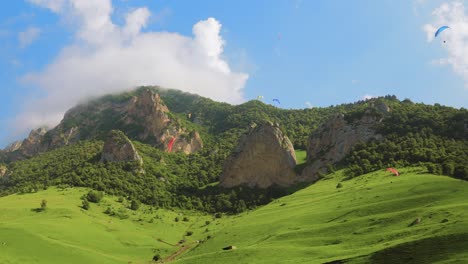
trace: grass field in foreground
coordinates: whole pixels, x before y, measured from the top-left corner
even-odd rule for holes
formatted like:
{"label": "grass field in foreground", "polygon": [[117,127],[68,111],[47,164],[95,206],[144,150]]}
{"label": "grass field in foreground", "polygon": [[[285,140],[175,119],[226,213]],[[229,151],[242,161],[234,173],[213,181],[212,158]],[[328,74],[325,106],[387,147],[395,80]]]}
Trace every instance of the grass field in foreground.
{"label": "grass field in foreground", "polygon": [[[177,263],[322,263],[339,260],[346,260],[351,263],[468,263],[468,182],[447,177],[424,174],[417,168],[401,169],[402,175],[397,177],[383,171],[375,172],[353,179],[344,181],[341,172],[330,175],[313,185],[294,194],[280,199],[259,209],[231,218],[224,223],[225,227],[217,232],[214,237],[183,255]],[[229,245],[237,246],[237,250],[223,251],[222,248]],[[418,217],[422,220],[419,224],[411,225]],[[339,182],[343,185],[340,189],[336,187]]]}
{"label": "grass field in foreground", "polygon": [[[402,175],[398,177],[381,171],[344,181],[341,172],[329,175],[324,179],[292,195],[284,197],[258,209],[235,216],[217,219],[193,212],[158,210],[145,206],[136,211],[127,210],[128,200],[122,204],[117,202],[117,197],[106,196],[100,204],[92,204],[89,212],[80,208],[81,202],[80,197],[89,190],[81,188],[72,188],[64,190],[54,188],[36,193],[10,196],[0,198],[0,263],[148,263],[157,249],[164,259],[180,250],[179,240],[185,239],[188,250],[176,258],[176,263],[323,263],[338,260],[346,260],[351,263],[468,263],[468,182],[446,177],[424,174],[417,168],[401,169]],[[120,219],[103,213],[108,205],[129,215],[129,219]],[[43,212],[35,212],[43,198],[48,201],[48,209]],[[229,245],[237,246],[236,250],[223,252],[222,248]],[[410,225],[417,218],[421,219],[420,224]],[[193,231],[193,236],[185,236],[186,231]],[[184,216],[189,218],[188,222],[183,221]],[[173,220],[179,216],[179,223]],[[197,245],[196,240],[204,241]],[[336,188],[341,181],[342,187]],[[206,226],[205,221],[212,222]]]}
{"label": "grass field in foreground", "polygon": [[[166,257],[177,251],[180,246],[170,246],[177,244],[181,239],[185,239],[188,245],[194,244],[196,240],[204,239],[211,232],[206,232],[206,228],[216,230],[216,221],[210,216],[188,212],[172,212],[165,210],[152,210],[144,205],[137,211],[127,210],[123,204],[116,202],[117,198],[106,196],[99,205],[91,203],[91,208],[87,211],[80,208],[81,202],[80,197],[89,190],[81,188],[72,188],[65,190],[51,188],[37,193],[18,195],[12,195],[0,198],[0,263],[4,264],[23,263],[124,263],[148,263],[155,254],[154,249],[157,249],[161,256]],[[130,217],[122,220],[116,217],[112,217],[103,213],[109,205],[116,210],[120,209]],[[47,200],[48,208],[42,212],[31,210],[39,207],[42,199]],[[193,231],[193,236],[185,236],[186,231]],[[212,221],[209,226],[204,225],[206,220]],[[189,222],[183,221],[184,216],[188,216]],[[180,217],[179,223],[174,221],[175,217]]]}

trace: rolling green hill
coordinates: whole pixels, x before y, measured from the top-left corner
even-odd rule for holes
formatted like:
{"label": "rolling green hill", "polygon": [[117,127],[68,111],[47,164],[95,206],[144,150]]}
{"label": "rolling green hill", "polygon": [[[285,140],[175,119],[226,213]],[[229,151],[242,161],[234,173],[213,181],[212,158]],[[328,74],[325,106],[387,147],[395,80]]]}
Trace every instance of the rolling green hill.
{"label": "rolling green hill", "polygon": [[[426,174],[419,168],[401,169],[402,175],[398,177],[381,171],[344,181],[343,171],[331,174],[317,183],[291,195],[283,197],[261,208],[238,215],[224,217],[217,219],[210,216],[188,211],[173,212],[161,209],[157,210],[144,205],[136,211],[128,209],[128,201],[119,204],[117,197],[107,196],[98,205],[92,203],[89,211],[80,208],[81,202],[80,197],[89,190],[84,188],[52,189],[35,193],[20,195],[15,194],[0,198],[0,263],[130,263],[148,263],[156,253],[165,259],[180,251],[174,263],[323,263],[339,260],[346,260],[351,263],[395,263],[403,259],[407,263],[465,263],[468,259],[468,182],[443,176]],[[123,219],[103,213],[107,207],[129,218]],[[44,212],[35,211],[42,199],[47,200],[47,208]],[[222,247],[233,245],[238,249],[223,252]],[[180,239],[185,239],[185,248],[177,244]],[[419,224],[411,225],[417,218],[421,220]],[[187,231],[192,231],[193,235],[185,236]],[[187,217],[189,222],[183,221],[183,217]]]}
{"label": "rolling green hill", "polygon": [[[284,197],[262,208],[229,219],[225,228],[216,233],[214,237],[183,256],[177,263],[323,263],[340,260],[347,260],[352,263],[435,263],[450,260],[454,263],[468,263],[468,183],[464,181],[422,173],[421,169],[404,169],[402,175],[397,177],[385,172],[376,172],[343,182],[342,171],[331,175],[315,184],[292,195]],[[222,247],[235,245],[237,250],[223,251]],[[410,225],[418,218],[422,221],[418,224]],[[338,182],[343,186],[337,189]]]}
{"label": "rolling green hill", "polygon": [[[117,197],[107,196],[98,205],[92,203],[89,210],[82,210],[80,197],[89,190],[82,188],[60,189],[54,188],[35,193],[20,195],[12,195],[0,198],[0,263],[10,264],[21,263],[135,263],[149,263],[155,254],[159,254],[163,257],[168,257],[179,249],[178,242],[183,239],[187,241],[183,245],[192,245],[197,240],[204,239],[209,234],[206,229],[216,230],[216,221],[209,216],[186,211],[178,211],[156,210],[144,205],[136,211],[128,209],[128,202],[118,203]],[[44,198],[47,202],[47,209],[43,211],[36,210]],[[109,207],[116,212],[116,216],[110,216],[104,212]],[[186,236],[187,231],[193,231],[192,236]],[[207,226],[205,221],[213,222]],[[184,217],[188,217],[188,221],[184,221]],[[180,221],[175,221],[176,216]]]}

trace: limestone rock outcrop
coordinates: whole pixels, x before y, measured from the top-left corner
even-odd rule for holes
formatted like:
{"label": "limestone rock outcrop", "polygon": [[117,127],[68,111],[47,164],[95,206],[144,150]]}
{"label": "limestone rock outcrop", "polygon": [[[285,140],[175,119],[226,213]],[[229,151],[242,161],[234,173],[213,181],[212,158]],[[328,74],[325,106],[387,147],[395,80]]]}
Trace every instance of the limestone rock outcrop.
{"label": "limestone rock outcrop", "polygon": [[22,141],[16,141],[12,143],[7,146],[3,151],[7,153],[16,151],[16,150],[20,149],[22,145]]}
{"label": "limestone rock outcrop", "polygon": [[124,120],[126,125],[144,124],[143,130],[139,133],[138,138],[143,141],[149,141],[158,142],[158,140],[171,121],[168,116],[169,110],[163,102],[158,94],[153,93],[150,89],[146,89],[138,96],[133,97],[127,106],[126,113]]}
{"label": "limestone rock outcrop", "polygon": [[1,165],[0,166],[0,178],[2,178],[6,175],[7,171],[7,168],[5,166]]}
{"label": "limestone rock outcrop", "polygon": [[273,185],[284,186],[290,186],[296,182],[297,176],[294,170],[296,163],[296,158],[293,146],[288,137],[283,134],[277,124],[268,123],[260,126],[252,126],[249,132],[240,138],[238,145],[234,152],[225,162],[222,175],[220,177],[220,184],[224,187],[232,187],[242,185],[246,185],[252,187],[266,188]]}
{"label": "limestone rock outcrop", "polygon": [[34,155],[44,150],[43,141],[44,141],[44,137],[47,132],[46,128],[39,128],[31,131],[28,137],[22,141],[18,141],[11,144],[4,149],[4,155],[8,157],[13,160],[26,158]]}
{"label": "limestone rock outcrop", "polygon": [[123,132],[117,130],[113,130],[109,132],[108,137],[104,144],[101,156],[101,162],[129,162],[136,161],[140,166],[144,163],[141,157],[140,157],[133,144]]}
{"label": "limestone rock outcrop", "polygon": [[371,140],[383,140],[382,135],[378,134],[375,129],[377,124],[381,122],[384,117],[391,111],[385,104],[381,103],[369,107],[360,118],[352,120],[347,120],[343,114],[339,114],[333,117],[315,131],[313,132],[308,141],[307,152],[307,160],[308,164],[304,169],[301,176],[301,180],[310,182],[318,179],[318,173],[327,173],[326,165],[332,165],[342,160],[351,150],[354,146],[360,143],[365,143]]}
{"label": "limestone rock outcrop", "polygon": [[32,131],[27,139],[20,142],[16,142],[7,147],[1,154],[9,160],[17,160],[31,157],[39,153],[44,152],[67,145],[73,144],[81,140],[105,139],[110,130],[121,130],[133,140],[137,140],[168,151],[167,146],[171,139],[175,138],[172,152],[181,151],[187,154],[193,153],[203,148],[203,142],[199,134],[195,131],[187,129],[170,111],[158,94],[148,87],[131,94],[124,94],[117,96],[110,96],[76,106],[65,113],[63,120],[54,128],[48,131],[43,128]]}

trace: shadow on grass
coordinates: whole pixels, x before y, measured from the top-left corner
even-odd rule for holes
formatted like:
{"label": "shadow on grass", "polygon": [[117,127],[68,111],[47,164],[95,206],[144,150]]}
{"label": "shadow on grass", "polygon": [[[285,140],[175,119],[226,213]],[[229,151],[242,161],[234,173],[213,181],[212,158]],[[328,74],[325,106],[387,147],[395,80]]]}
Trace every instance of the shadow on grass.
{"label": "shadow on grass", "polygon": [[433,263],[435,262],[449,259],[457,254],[465,252],[468,247],[468,233],[464,233],[460,234],[454,234],[427,238],[411,242],[401,244],[391,248],[384,249],[373,254],[370,259],[371,263],[419,263]]}

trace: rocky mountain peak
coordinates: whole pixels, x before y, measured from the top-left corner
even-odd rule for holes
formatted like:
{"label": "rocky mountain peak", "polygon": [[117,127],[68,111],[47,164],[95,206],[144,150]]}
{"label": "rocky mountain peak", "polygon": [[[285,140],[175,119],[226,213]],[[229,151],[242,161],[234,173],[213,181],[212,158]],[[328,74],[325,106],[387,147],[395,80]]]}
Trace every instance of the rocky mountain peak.
{"label": "rocky mountain peak", "polygon": [[47,132],[46,128],[42,127],[40,128],[31,130],[31,131],[27,139],[28,140],[31,142],[36,142],[40,141]]}
{"label": "rocky mountain peak", "polygon": [[133,144],[123,132],[118,130],[113,130],[109,132],[109,133],[102,150],[101,159],[102,162],[129,162],[136,161],[140,166],[144,163],[141,157],[140,157]]}
{"label": "rocky mountain peak", "polygon": [[13,152],[21,148],[22,144],[22,141],[16,141],[12,143],[7,146],[3,151],[7,153],[9,152]]}
{"label": "rocky mountain peak", "polygon": [[138,114],[141,116],[146,115],[151,115],[159,112],[168,113],[169,110],[162,100],[159,94],[155,93],[150,89],[146,89],[137,96],[133,97],[132,101],[129,107],[129,112],[132,112],[132,110],[138,110]]}
{"label": "rocky mountain peak", "polygon": [[247,185],[250,187],[266,188],[273,185],[286,186],[293,184],[296,180],[296,173],[293,171],[296,164],[296,158],[293,146],[288,137],[283,134],[278,125],[269,122],[263,125],[252,125],[249,131],[240,139],[237,147],[233,154],[228,158],[224,165],[223,172],[220,178],[221,186],[226,187],[232,187],[240,185]]}

